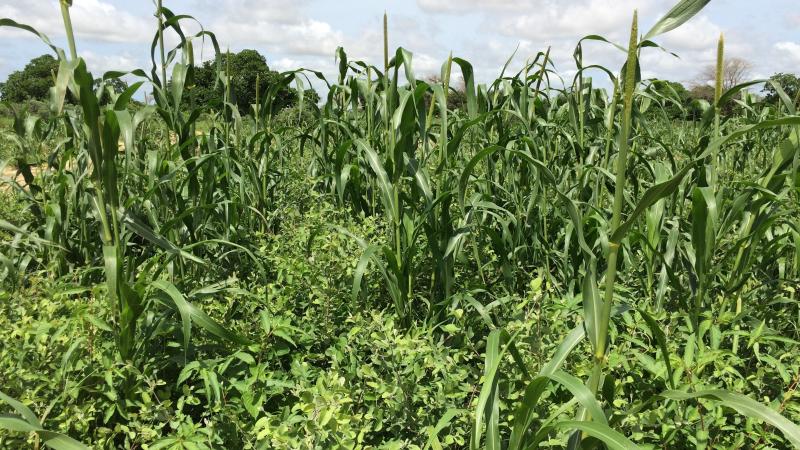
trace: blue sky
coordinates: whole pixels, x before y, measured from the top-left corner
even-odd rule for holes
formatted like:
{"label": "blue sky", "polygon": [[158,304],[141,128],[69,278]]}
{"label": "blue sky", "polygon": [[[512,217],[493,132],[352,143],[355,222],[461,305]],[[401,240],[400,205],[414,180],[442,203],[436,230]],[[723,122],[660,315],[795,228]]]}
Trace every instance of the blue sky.
{"label": "blue sky", "polygon": [[[624,42],[633,9],[638,9],[644,31],[678,0],[368,0],[164,0],[165,5],[177,13],[194,15],[206,28],[216,33],[223,47],[235,51],[251,47],[263,53],[274,70],[288,70],[303,66],[334,74],[334,49],[343,45],[351,59],[364,59],[382,65],[381,21],[384,10],[390,15],[390,47],[402,46],[412,51],[417,75],[435,74],[450,51],[472,62],[481,81],[493,79],[516,47],[520,47],[512,66],[520,66],[524,61],[550,45],[558,71],[567,76],[575,72],[572,54],[577,40],[588,34],[600,34],[616,42]],[[695,80],[702,67],[713,62],[717,37],[724,32],[729,56],[741,57],[752,63],[751,77],[760,78],[779,71],[800,73],[800,11],[795,0],[714,0],[696,17],[681,28],[658,38],[658,42],[681,58],[651,48],[643,57],[644,76],[667,78],[688,83]],[[74,0],[72,12],[80,52],[96,75],[110,69],[149,68],[149,44],[155,30],[154,6],[152,0]],[[64,47],[63,28],[57,0],[0,0],[0,16],[31,24]],[[34,57],[48,50],[31,35],[0,28],[0,81]],[[591,43],[584,47],[585,63],[599,63],[618,70],[624,55],[610,46]]]}

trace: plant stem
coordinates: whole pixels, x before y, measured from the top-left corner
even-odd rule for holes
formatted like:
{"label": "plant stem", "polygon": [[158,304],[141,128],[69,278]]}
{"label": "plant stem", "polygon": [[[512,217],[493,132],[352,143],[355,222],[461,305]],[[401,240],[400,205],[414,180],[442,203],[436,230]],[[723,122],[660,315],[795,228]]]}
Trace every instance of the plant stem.
{"label": "plant stem", "polygon": [[385,75],[388,75],[389,64],[388,49],[388,15],[385,11],[383,19],[383,34],[384,56],[384,63]]}
{"label": "plant stem", "polygon": [[[624,80],[624,101],[623,118],[619,152],[617,156],[614,203],[610,231],[614,232],[620,225],[622,208],[624,204],[624,196],[628,153],[629,145],[628,141],[630,134],[633,103],[633,96],[635,88],[638,42],[638,13],[634,12]],[[600,333],[594,357],[595,361],[591,386],[592,392],[596,394],[602,374],[602,368],[605,360],[608,328],[613,300],[614,285],[617,271],[617,264],[620,242],[609,242],[609,252],[607,258],[607,263],[603,309],[600,325],[603,331]]]}
{"label": "plant stem", "polygon": [[533,103],[532,108],[533,118],[536,118],[536,101],[539,96],[542,82],[547,73],[546,74],[547,67],[549,60],[551,48],[552,47],[548,46],[541,67],[538,77],[532,101]]}
{"label": "plant stem", "polygon": [[72,60],[76,60],[78,56],[75,43],[73,28],[70,15],[69,9],[72,4],[72,0],[61,0],[60,3],[62,16],[64,22],[65,30],[70,50],[70,55]]}
{"label": "plant stem", "polygon": [[[717,49],[717,54],[715,83],[714,106],[715,110],[714,135],[715,138],[720,138],[720,118],[721,114],[720,107],[720,101],[723,89],[724,67],[724,37],[720,33]],[[712,157],[711,172],[711,185],[716,187],[718,175],[718,168],[719,160],[718,147],[714,147]]]}
{"label": "plant stem", "polygon": [[255,106],[254,110],[255,114],[255,131],[258,132],[259,130],[259,116],[260,94],[260,74],[256,75],[255,98]]}
{"label": "plant stem", "polygon": [[158,20],[159,27],[158,28],[158,36],[160,52],[160,57],[162,80],[161,79],[162,86],[166,86],[167,81],[166,68],[166,62],[164,45],[163,28],[162,0],[157,0],[157,8],[158,8],[156,13]]}
{"label": "plant stem", "polygon": [[[609,164],[610,152],[611,152],[614,139],[614,122],[616,115],[619,90],[619,83],[615,78],[613,81],[613,90],[606,123],[607,129],[606,139],[603,158],[602,167],[607,170]],[[596,178],[595,195],[595,205],[600,208],[603,197],[601,194],[602,182],[601,184],[602,175],[598,174]]]}

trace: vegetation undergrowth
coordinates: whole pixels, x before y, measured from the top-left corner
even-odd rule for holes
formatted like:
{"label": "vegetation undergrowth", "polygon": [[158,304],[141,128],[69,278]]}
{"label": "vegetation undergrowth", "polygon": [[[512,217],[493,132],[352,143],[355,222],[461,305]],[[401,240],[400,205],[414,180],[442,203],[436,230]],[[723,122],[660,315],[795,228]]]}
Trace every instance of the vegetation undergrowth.
{"label": "vegetation undergrowth", "polygon": [[[46,112],[15,108],[0,151],[20,177],[1,180],[0,201],[0,403],[0,448],[331,449],[736,448],[800,448],[800,330],[800,121],[797,104],[776,81],[768,81],[777,101],[762,101],[746,90],[764,79],[715,90],[713,101],[695,103],[691,114],[668,82],[641,79],[640,53],[660,50],[655,39],[690,20],[709,0],[682,0],[643,35],[634,12],[628,47],[610,43],[628,56],[620,70],[583,65],[583,42],[606,40],[590,34],[575,47],[576,75],[561,79],[546,48],[513,74],[506,66],[491,84],[477,83],[471,63],[451,54],[436,79],[417,79],[411,51],[401,48],[389,55],[388,17],[384,17],[383,67],[351,59],[339,48],[336,81],[308,69],[276,74],[264,90],[257,76],[254,103],[246,107],[233,84],[230,65],[211,31],[185,32],[190,16],[175,14],[158,0],[150,69],[91,75],[73,36],[69,0],[60,0],[70,54],[27,25],[0,18],[0,25],[36,33],[58,58]],[[188,100],[196,76],[195,45],[212,45],[216,59],[199,67],[214,75],[219,105]],[[312,102],[311,81],[325,86],[326,98]],[[716,77],[723,79],[724,39],[720,39]],[[150,90],[155,104],[136,104],[133,97]],[[297,105],[286,109],[285,92],[297,95]],[[119,90],[121,77],[137,81]],[[463,92],[451,81],[462,75]]]}

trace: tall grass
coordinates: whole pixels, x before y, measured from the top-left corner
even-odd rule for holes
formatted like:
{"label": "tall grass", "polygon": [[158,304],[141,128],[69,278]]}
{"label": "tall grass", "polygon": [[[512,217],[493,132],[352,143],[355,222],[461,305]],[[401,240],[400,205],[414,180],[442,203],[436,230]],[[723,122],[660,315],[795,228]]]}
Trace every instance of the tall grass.
{"label": "tall grass", "polygon": [[[365,237],[342,225],[336,230],[360,246],[361,256],[352,263],[351,309],[389,309],[404,329],[440,329],[442,346],[461,346],[486,358],[471,410],[470,448],[515,449],[562,445],[572,448],[636,448],[637,444],[675,446],[689,435],[697,447],[706,446],[710,428],[743,430],[760,420],[780,431],[788,445],[800,445],[800,429],[773,408],[733,390],[711,364],[721,353],[739,355],[742,313],[767,284],[796,279],[800,269],[797,205],[798,117],[790,99],[777,108],[756,108],[742,85],[722,91],[723,41],[720,37],[713,114],[678,130],[665,117],[668,106],[684,107],[654,80],[641,80],[640,54],[658,46],[654,39],[693,18],[709,1],[681,0],[642,37],[635,11],[622,70],[583,65],[583,43],[606,40],[593,34],[581,40],[574,51],[577,74],[560,85],[549,48],[533,56],[514,74],[509,62],[489,84],[477,83],[472,64],[451,54],[443,64],[439,81],[417,79],[411,51],[400,48],[390,55],[388,14],[383,17],[383,66],[350,60],[344,49],[337,49],[338,72],[334,81],[314,71],[289,71],[263,93],[258,87],[252,111],[239,111],[232,101],[230,59],[225,63],[213,32],[186,33],[180,24],[190,19],[156,2],[157,29],[151,47],[152,70],[92,76],[76,49],[66,0],[60,1],[71,56],[52,46],[61,59],[51,103],[52,125],[64,138],[50,157],[50,169],[13,188],[36,215],[18,223],[0,223],[15,238],[3,247],[3,277],[18,284],[32,270],[51,270],[54,278],[92,267],[83,283],[97,288],[109,305],[118,366],[139,370],[146,359],[158,354],[165,370],[180,373],[191,365],[193,326],[224,348],[242,348],[256,340],[207,315],[198,302],[226,294],[228,281],[243,277],[255,286],[269,286],[277,270],[264,265],[257,239],[284,231],[276,200],[290,177],[307,170],[318,194],[352,224],[374,220],[379,231]],[[193,84],[196,41],[211,41],[224,103],[219,111],[186,104],[185,93]],[[303,105],[314,119],[302,126],[278,120],[278,90],[293,85],[300,92],[312,76],[328,89],[324,105]],[[3,397],[24,420],[0,425],[46,435],[38,417]],[[129,378],[113,416],[122,423],[136,397]],[[24,148],[42,140],[41,128],[15,127],[15,138]],[[547,311],[572,328],[563,336],[545,336]],[[105,83],[124,76],[136,80],[121,95],[110,92]],[[156,104],[133,106],[131,99],[143,89],[152,89]],[[650,421],[650,416],[671,418],[680,430]],[[3,18],[0,25],[21,28],[48,39],[31,28]],[[538,334],[521,338],[520,322]],[[747,418],[729,420],[723,407]],[[181,351],[174,354],[167,344],[177,339]],[[640,392],[625,391],[637,377]],[[207,120],[208,130],[197,128],[201,116]],[[170,32],[179,44],[166,48]],[[461,75],[463,92],[452,80]],[[636,361],[623,353],[642,353]],[[787,371],[777,358],[770,364]]]}

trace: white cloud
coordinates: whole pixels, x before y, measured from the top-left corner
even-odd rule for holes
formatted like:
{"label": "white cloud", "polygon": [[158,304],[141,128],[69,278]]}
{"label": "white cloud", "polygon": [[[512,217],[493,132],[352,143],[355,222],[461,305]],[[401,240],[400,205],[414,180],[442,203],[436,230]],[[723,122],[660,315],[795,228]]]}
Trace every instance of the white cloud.
{"label": "white cloud", "polygon": [[203,1],[207,10],[220,11],[209,23],[204,24],[206,28],[214,32],[220,40],[221,45],[240,48],[245,46],[260,45],[266,46],[269,51],[292,55],[332,55],[337,47],[344,39],[343,33],[333,28],[328,22],[310,17],[305,10],[309,3],[309,0],[274,0],[267,3],[255,0],[225,0],[218,2]]}
{"label": "white cloud", "polygon": [[[415,72],[421,77],[436,74],[449,51],[472,62],[478,81],[485,82],[498,76],[503,65],[519,44],[519,49],[507,72],[516,72],[527,59],[551,46],[551,58],[568,84],[575,71],[573,52],[579,38],[588,34],[600,34],[617,43],[626,44],[632,11],[638,9],[642,35],[676,0],[417,0],[389,11],[390,49],[402,46],[414,53]],[[191,14],[218,37],[222,51],[254,48],[266,56],[270,67],[279,71],[304,67],[323,71],[335,79],[334,49],[343,46],[351,60],[364,60],[382,67],[382,33],[379,20],[384,6],[363,3],[363,8],[352,9],[354,3],[343,0],[341,7],[349,12],[335,12],[322,0],[170,0],[175,12]],[[759,73],[796,70],[800,57],[800,46],[795,39],[777,30],[746,31],[720,25],[732,22],[711,4],[704,12],[679,28],[657,38],[659,44],[679,55],[680,59],[658,49],[644,49],[642,62],[643,74],[682,81],[694,80],[702,66],[713,63],[717,38],[722,31],[726,36],[726,55],[742,57],[752,62]],[[72,12],[79,50],[96,73],[111,68],[149,67],[149,43],[156,29],[150,0],[75,0]],[[28,23],[63,42],[63,27],[57,0],[0,0],[0,17],[10,17]],[[618,72],[624,60],[624,54],[610,45],[597,42],[586,42],[583,47],[584,65],[599,64]],[[36,51],[32,48],[0,50],[0,58],[6,60],[0,71],[6,73],[24,65],[23,59]],[[783,16],[786,23],[800,24],[800,14],[785,10]],[[211,58],[210,44],[195,44],[196,50],[203,49],[202,60]],[[0,28],[0,37],[31,35]],[[181,22],[187,31],[197,32],[197,24]],[[607,78],[598,71],[591,71],[595,79]],[[175,35],[167,33],[167,44],[175,42]]]}
{"label": "white cloud", "polygon": [[[76,0],[70,10],[74,33],[77,38],[86,38],[94,41],[124,43],[139,43],[148,42],[152,37],[156,27],[154,23],[145,18],[136,16],[118,8],[109,2],[101,0]],[[6,0],[0,4],[0,17],[7,17],[28,25],[49,36],[61,36],[65,34],[59,3],[54,0],[28,0],[11,3]],[[33,36],[16,30],[0,29],[0,35],[11,36]]]}
{"label": "white cloud", "polygon": [[[627,42],[632,12],[636,8],[639,13],[639,31],[642,35],[675,3],[671,0],[529,0],[519,2],[513,10],[504,10],[501,2],[486,6],[474,3],[483,13],[480,30],[469,42],[470,57],[486,67],[476,67],[476,73],[485,74],[488,79],[494,77],[517,43],[521,45],[512,68],[521,67],[522,61],[551,46],[551,58],[562,75],[576,68],[572,53],[579,39],[589,34],[597,34],[624,46]],[[778,59],[768,57],[774,53],[768,33],[721,26],[719,12],[709,8],[680,27],[653,39],[666,50],[647,48],[642,51],[642,68],[644,77],[666,78],[684,82],[692,82],[705,65],[713,63],[719,34],[724,31],[726,39],[726,57],[743,57],[760,70],[771,72],[781,66]],[[583,65],[598,64],[617,72],[624,62],[625,54],[605,43],[588,41],[583,44]],[[601,72],[591,71],[590,75],[598,79],[607,78]],[[678,59],[669,52],[677,54]]]}
{"label": "white cloud", "polygon": [[277,60],[273,60],[270,64],[270,68],[273,70],[282,71],[286,71],[293,70],[299,68],[302,64],[298,60],[290,58],[281,58]]}
{"label": "white cloud", "polygon": [[424,11],[439,13],[448,13],[461,14],[474,13],[481,9],[509,9],[522,6],[521,3],[530,3],[528,2],[520,2],[513,0],[417,0],[417,5]]}
{"label": "white cloud", "polygon": [[298,23],[288,24],[265,22],[237,23],[222,19],[210,25],[212,29],[223,43],[238,47],[256,44],[265,45],[271,50],[287,54],[304,55],[332,55],[339,44],[343,41],[344,37],[341,32],[334,30],[328,23],[312,19],[307,19]]}
{"label": "white cloud", "polygon": [[[574,51],[579,38],[591,34],[601,35],[614,42],[623,43],[627,40],[634,9],[639,9],[640,30],[651,23],[669,7],[668,0],[527,0],[519,1],[495,0],[487,2],[475,0],[458,1],[418,0],[418,5],[425,10],[438,13],[482,12],[478,29],[465,37],[466,43],[462,46],[466,51],[465,57],[474,62],[477,76],[485,81],[497,76],[508,58],[519,43],[519,49],[507,72],[515,72],[520,69],[525,61],[550,47],[550,56],[557,69],[565,78],[565,83],[569,84],[575,72]],[[624,60],[624,54],[610,44],[588,41],[583,46],[583,65],[600,64],[614,71],[618,70]],[[608,77],[597,70],[591,70],[588,75],[604,79]]]}
{"label": "white cloud", "polygon": [[143,62],[128,54],[117,54],[113,55],[105,54],[100,54],[89,50],[81,51],[81,56],[85,61],[88,69],[97,77],[108,71],[130,71],[144,66]]}
{"label": "white cloud", "polygon": [[652,10],[656,2],[651,1],[645,2],[634,0],[579,0],[568,3],[551,0],[544,0],[536,8],[523,9],[499,22],[496,30],[504,34],[538,40],[566,38],[575,39],[590,34],[625,36],[628,32],[632,18],[632,11],[638,7],[641,13]]}
{"label": "white cloud", "polygon": [[211,11],[220,21],[227,20],[237,23],[252,23],[257,22],[275,24],[295,24],[303,19],[302,14],[310,4],[311,0],[271,0],[267,1],[259,0],[200,0],[198,11]]}
{"label": "white cloud", "polygon": [[715,48],[722,30],[719,26],[711,22],[709,18],[705,16],[698,16],[680,27],[665,34],[657,39],[662,46],[669,50],[677,49],[681,51],[703,51],[711,48]]}
{"label": "white cloud", "polygon": [[[450,50],[438,41],[435,36],[440,29],[436,23],[428,18],[394,14],[389,17],[389,44],[390,58],[398,47],[402,47],[414,54],[414,65],[415,71],[428,74],[432,72],[432,65],[436,66],[434,71],[438,72],[439,68]],[[383,34],[381,26],[375,26],[360,30],[357,34],[347,35],[341,44],[351,60],[364,60],[380,66],[383,65]]]}
{"label": "white cloud", "polygon": [[437,75],[441,72],[442,61],[428,54],[422,53],[415,53],[412,60],[415,78],[419,78],[420,76]]}
{"label": "white cloud", "polygon": [[774,45],[774,48],[785,58],[791,59],[795,64],[800,64],[800,44],[793,42],[786,41],[782,42],[779,42]]}

